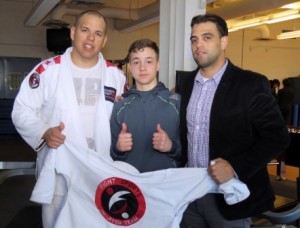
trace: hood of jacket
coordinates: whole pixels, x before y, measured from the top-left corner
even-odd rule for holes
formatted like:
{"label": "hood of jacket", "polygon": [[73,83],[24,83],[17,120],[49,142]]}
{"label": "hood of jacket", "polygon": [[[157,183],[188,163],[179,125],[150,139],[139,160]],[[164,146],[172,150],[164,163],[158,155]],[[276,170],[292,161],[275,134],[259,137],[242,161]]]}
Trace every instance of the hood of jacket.
{"label": "hood of jacket", "polygon": [[130,91],[125,92],[122,96],[125,98],[133,95],[140,98],[145,99],[149,99],[154,98],[159,95],[165,91],[169,91],[162,82],[158,82],[156,86],[151,90],[147,91],[139,91],[136,89],[136,85],[134,85],[128,90]]}

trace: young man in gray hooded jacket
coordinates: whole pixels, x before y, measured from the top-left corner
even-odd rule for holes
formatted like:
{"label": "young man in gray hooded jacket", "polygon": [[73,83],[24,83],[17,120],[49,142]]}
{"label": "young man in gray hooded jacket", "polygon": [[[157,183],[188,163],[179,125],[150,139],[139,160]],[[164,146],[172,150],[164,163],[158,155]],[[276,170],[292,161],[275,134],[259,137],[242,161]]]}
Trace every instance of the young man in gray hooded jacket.
{"label": "young man in gray hooded jacket", "polygon": [[160,66],[159,61],[159,49],[154,41],[147,39],[141,39],[132,43],[129,49],[127,59],[129,63],[129,68],[135,81],[135,83],[129,91],[123,95],[124,99],[114,105],[110,123],[112,136],[111,156],[114,160],[118,160],[126,162],[132,165],[141,172],[145,172],[178,167],[181,156],[181,148],[179,134],[179,122],[180,96],[168,90],[163,83],[158,82],[157,75]]}

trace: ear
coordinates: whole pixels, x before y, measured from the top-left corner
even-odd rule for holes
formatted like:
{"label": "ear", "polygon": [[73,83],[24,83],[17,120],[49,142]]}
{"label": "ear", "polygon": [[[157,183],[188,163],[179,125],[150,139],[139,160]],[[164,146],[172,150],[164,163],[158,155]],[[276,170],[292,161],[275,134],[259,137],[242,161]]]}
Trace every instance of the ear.
{"label": "ear", "polygon": [[221,39],[221,46],[222,50],[225,50],[228,44],[228,36],[223,36]]}
{"label": "ear", "polygon": [[131,73],[131,66],[130,61],[128,64],[127,62],[128,69]]}
{"label": "ear", "polygon": [[107,40],[107,36],[106,34],[103,42],[102,47],[103,48],[104,48],[106,44]]}
{"label": "ear", "polygon": [[70,30],[70,37],[73,42],[74,40],[75,32],[75,28],[73,25]]}
{"label": "ear", "polygon": [[157,72],[160,70],[160,62],[158,60],[157,65],[157,70],[156,68]]}

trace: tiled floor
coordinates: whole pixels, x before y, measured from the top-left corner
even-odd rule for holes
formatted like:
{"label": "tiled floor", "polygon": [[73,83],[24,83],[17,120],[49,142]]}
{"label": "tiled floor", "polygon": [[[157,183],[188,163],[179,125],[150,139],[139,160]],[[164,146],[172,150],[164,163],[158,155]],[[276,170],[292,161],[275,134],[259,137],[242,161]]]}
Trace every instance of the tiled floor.
{"label": "tiled floor", "polygon": [[35,176],[31,175],[27,175],[25,176],[16,176],[7,178],[0,186],[0,228],[6,227],[7,225],[22,208],[28,205],[37,205],[32,202],[28,199],[30,198],[31,192],[35,183]]}

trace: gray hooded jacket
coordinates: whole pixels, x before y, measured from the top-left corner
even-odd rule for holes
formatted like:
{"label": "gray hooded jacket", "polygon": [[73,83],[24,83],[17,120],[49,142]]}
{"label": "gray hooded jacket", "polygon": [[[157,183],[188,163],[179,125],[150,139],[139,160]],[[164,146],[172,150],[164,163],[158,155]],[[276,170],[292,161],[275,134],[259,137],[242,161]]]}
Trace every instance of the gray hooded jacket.
{"label": "gray hooded jacket", "polygon": [[[112,142],[111,151],[110,153],[113,160],[118,160],[126,162],[132,165],[141,172],[145,172],[159,170],[169,168],[175,168],[179,166],[181,155],[181,149],[179,133],[179,123],[180,95],[173,93],[166,88],[163,83],[159,82],[156,87],[149,91],[137,91],[134,85],[127,93],[123,94],[124,99],[114,105],[110,122],[111,126]],[[152,141],[153,135],[156,131],[157,124],[160,124],[161,128],[167,133],[172,142],[172,150],[166,153],[158,151],[153,148]],[[122,152],[117,150],[116,145],[120,131],[121,131],[122,123],[126,123],[128,132],[132,134],[133,146],[131,151]]]}

